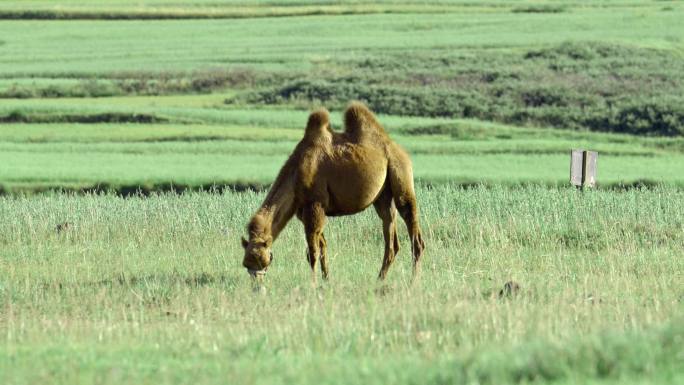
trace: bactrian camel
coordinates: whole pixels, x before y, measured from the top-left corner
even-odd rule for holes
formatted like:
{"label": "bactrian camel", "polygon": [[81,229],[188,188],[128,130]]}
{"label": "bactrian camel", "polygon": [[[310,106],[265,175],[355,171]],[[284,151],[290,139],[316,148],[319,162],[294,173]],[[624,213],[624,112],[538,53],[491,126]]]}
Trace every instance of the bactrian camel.
{"label": "bactrian camel", "polygon": [[411,161],[407,153],[398,145],[391,140],[372,112],[362,103],[352,102],[344,113],[344,133],[336,133],[331,129],[329,114],[324,108],[316,111],[309,116],[304,137],[298,144],[282,168],[261,206],[251,219],[247,227],[249,239],[241,239],[245,251],[243,265],[254,278],[264,274],[273,260],[272,245],[288,222],[295,214],[303,222],[308,246],[307,256],[315,282],[315,265],[319,259],[323,278],[328,278],[327,245],[323,231],[327,216],[339,216],[359,213],[372,204],[382,220],[385,245],[384,258],[378,279],[384,279],[399,250],[396,222],[397,210],[406,224],[411,241],[413,260],[413,277],[418,274],[420,258],[425,246],[420,228]]}

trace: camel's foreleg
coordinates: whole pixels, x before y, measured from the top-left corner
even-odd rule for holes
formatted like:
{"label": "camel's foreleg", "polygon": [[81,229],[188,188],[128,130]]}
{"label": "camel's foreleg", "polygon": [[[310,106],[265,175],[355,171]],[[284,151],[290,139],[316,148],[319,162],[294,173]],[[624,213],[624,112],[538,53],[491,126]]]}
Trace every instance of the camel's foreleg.
{"label": "camel's foreleg", "polygon": [[327,268],[326,253],[327,255],[325,238],[323,236],[323,230],[326,220],[325,211],[320,203],[313,203],[304,207],[302,211],[302,220],[304,224],[308,249],[307,255],[312,271],[312,278],[314,283],[316,282],[315,269],[316,261],[321,258],[321,265],[323,277],[327,279]]}
{"label": "camel's foreleg", "polygon": [[385,249],[382,266],[378,278],[380,280],[384,280],[390,267],[394,261],[399,248],[396,226],[396,215],[397,211],[393,201],[390,188],[386,188],[385,190],[374,204],[374,208],[383,222],[383,233],[385,245]]}
{"label": "camel's foreleg", "polygon": [[327,253],[327,242],[323,233],[322,232],[319,240],[320,246],[319,244],[320,250],[320,261],[323,280],[327,280],[328,278]]}

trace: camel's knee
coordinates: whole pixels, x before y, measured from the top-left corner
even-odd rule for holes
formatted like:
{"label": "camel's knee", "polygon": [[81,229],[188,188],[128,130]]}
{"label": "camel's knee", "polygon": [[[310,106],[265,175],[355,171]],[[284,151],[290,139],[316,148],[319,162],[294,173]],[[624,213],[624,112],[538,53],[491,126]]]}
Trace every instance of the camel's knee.
{"label": "camel's knee", "polygon": [[422,254],[425,248],[425,243],[422,237],[422,235],[420,231],[418,231],[418,232],[414,238],[413,242],[415,246],[413,246],[416,251],[417,254]]}
{"label": "camel's knee", "polygon": [[321,253],[320,240],[320,236],[317,232],[313,231],[307,231],[307,259],[312,269],[314,269],[316,262],[319,257]]}
{"label": "camel's knee", "polygon": [[319,238],[319,247],[320,249],[323,254],[327,247],[327,242],[322,233],[321,236]]}
{"label": "camel's knee", "polygon": [[308,245],[307,256],[310,262],[311,261],[315,261],[318,257],[319,252],[320,254],[320,249],[317,238],[318,237],[312,236],[307,240]]}
{"label": "camel's knee", "polygon": [[320,253],[321,265],[321,274],[323,275],[323,279],[328,279],[328,263],[327,259],[328,253],[328,243],[325,239],[325,237],[322,233],[319,242]]}
{"label": "camel's knee", "polygon": [[401,217],[409,228],[409,231],[414,231],[418,224],[418,214],[417,205],[414,198],[410,200],[404,203],[403,201],[401,205],[397,205],[397,208]]}
{"label": "camel's knee", "polygon": [[418,263],[425,249],[425,243],[423,239],[419,228],[418,230],[412,237],[412,252],[413,256],[414,264]]}
{"label": "camel's knee", "polygon": [[327,241],[326,241],[324,236],[322,234],[319,238],[319,255],[322,263],[325,264],[327,255]]}
{"label": "camel's knee", "polygon": [[396,226],[394,226],[394,235],[393,239],[394,247],[394,252],[395,256],[399,252],[400,248],[399,240],[397,232]]}

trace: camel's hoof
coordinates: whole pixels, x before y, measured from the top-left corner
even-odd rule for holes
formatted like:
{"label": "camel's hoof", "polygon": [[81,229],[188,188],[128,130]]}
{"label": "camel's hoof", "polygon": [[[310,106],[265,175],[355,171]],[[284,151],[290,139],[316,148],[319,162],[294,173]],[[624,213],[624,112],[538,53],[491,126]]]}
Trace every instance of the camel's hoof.
{"label": "camel's hoof", "polygon": [[57,225],[56,224],[55,230],[57,233],[61,233],[70,230],[73,226],[73,224],[69,222],[64,222]]}
{"label": "camel's hoof", "polygon": [[375,289],[375,293],[380,296],[384,296],[390,293],[391,292],[391,288],[388,285],[384,284]]}
{"label": "camel's hoof", "polygon": [[253,293],[259,295],[265,295],[267,294],[267,290],[265,286],[263,285],[255,285],[253,289]]}
{"label": "camel's hoof", "polygon": [[514,297],[518,295],[520,291],[520,286],[517,282],[513,281],[510,281],[505,283],[503,288],[499,291],[499,297],[502,298],[510,298]]}

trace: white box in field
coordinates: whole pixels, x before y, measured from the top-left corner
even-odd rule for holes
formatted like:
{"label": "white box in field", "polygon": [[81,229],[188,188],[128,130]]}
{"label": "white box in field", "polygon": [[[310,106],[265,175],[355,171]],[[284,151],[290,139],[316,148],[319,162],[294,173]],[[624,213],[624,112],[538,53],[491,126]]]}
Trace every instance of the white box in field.
{"label": "white box in field", "polygon": [[597,163],[598,153],[594,151],[588,151],[579,149],[571,150],[570,180],[571,184],[578,187],[593,187],[596,185]]}

